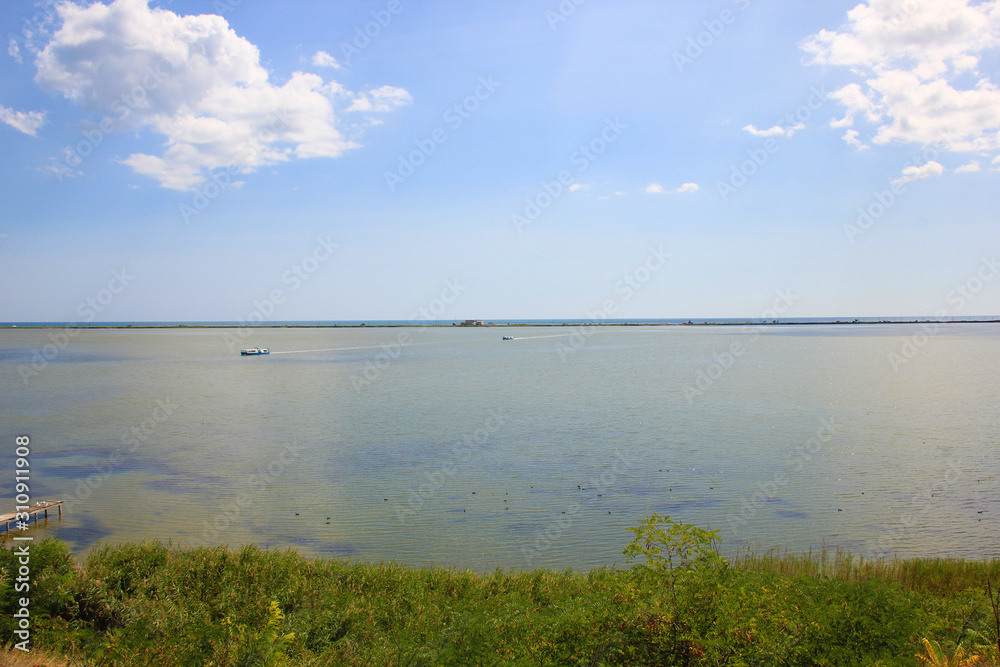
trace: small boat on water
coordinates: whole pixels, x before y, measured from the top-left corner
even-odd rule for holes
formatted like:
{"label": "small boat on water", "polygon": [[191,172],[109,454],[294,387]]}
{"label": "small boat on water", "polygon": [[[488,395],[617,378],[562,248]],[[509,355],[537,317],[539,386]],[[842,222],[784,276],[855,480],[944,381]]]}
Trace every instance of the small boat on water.
{"label": "small boat on water", "polygon": [[503,338],[501,338],[505,341],[514,339],[513,336],[503,336]]}
{"label": "small boat on water", "polygon": [[270,353],[268,348],[255,347],[257,348],[241,349],[241,356],[266,355]]}

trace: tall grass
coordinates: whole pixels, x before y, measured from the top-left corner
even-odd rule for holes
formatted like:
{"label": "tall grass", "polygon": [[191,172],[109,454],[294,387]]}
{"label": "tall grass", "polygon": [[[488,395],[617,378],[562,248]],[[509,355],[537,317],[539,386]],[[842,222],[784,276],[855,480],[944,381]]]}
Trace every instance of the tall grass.
{"label": "tall grass", "polygon": [[6,649],[0,648],[0,667],[75,667],[87,664],[83,662],[69,661],[63,657],[45,650],[34,648],[27,652],[11,647]]}
{"label": "tall grass", "polygon": [[[844,553],[742,555],[733,561],[703,564],[668,582],[652,567],[626,570],[495,572],[482,574],[461,570],[305,558],[291,551],[263,551],[255,547],[178,549],[154,543],[116,545],[96,550],[76,568],[64,543],[46,542],[33,546],[33,644],[75,658],[69,664],[132,666],[212,665],[216,667],[303,665],[694,665],[739,664],[915,666],[924,636],[940,643],[942,654],[954,655],[958,643],[984,657],[997,640],[988,604],[980,591],[987,577],[998,575],[997,561],[911,560],[888,563],[861,560]],[[11,637],[13,551],[0,549],[0,636]]]}
{"label": "tall grass", "polygon": [[950,595],[974,589],[981,590],[987,581],[1000,582],[1000,559],[978,561],[959,559],[936,558],[926,559],[866,560],[841,550],[831,551],[824,550],[817,553],[809,552],[803,554],[781,553],[770,551],[760,555],[749,552],[738,553],[733,560],[733,565],[742,569],[788,576],[801,576],[834,579],[847,582],[892,581],[909,590],[933,593],[937,595]]}

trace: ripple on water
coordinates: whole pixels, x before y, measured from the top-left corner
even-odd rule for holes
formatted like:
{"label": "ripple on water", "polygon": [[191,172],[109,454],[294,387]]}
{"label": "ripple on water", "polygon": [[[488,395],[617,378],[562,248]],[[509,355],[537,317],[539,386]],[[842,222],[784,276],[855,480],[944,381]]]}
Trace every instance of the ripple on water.
{"label": "ripple on water", "polygon": [[266,535],[274,539],[278,543],[307,548],[321,555],[344,556],[351,556],[357,553],[357,549],[352,543],[340,541],[332,541],[314,536],[298,534],[276,534],[268,532],[264,529],[260,529],[253,532],[262,535]]}
{"label": "ripple on water", "polygon": [[654,511],[661,513],[679,513],[688,510],[709,508],[718,506],[722,503],[719,499],[709,498],[700,499],[677,501],[665,503],[660,503],[653,506]]}

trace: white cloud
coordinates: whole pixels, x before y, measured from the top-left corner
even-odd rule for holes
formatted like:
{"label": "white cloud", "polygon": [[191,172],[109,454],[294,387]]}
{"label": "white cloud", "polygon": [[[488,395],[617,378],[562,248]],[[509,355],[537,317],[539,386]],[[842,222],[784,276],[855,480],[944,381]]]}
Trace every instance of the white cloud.
{"label": "white cloud", "polygon": [[622,196],[626,194],[626,192],[622,191],[616,191],[613,193],[617,196]]}
{"label": "white cloud", "polygon": [[[696,192],[700,189],[697,183],[685,183],[680,186],[670,191],[670,192],[683,194]],[[646,186],[645,191],[648,194],[665,194],[668,192],[661,184],[653,182]],[[626,194],[623,192],[615,192],[616,195],[621,195]]]}
{"label": "white cloud", "polygon": [[903,184],[915,180],[924,179],[942,174],[944,170],[943,166],[935,161],[930,161],[922,166],[915,165],[904,168],[902,172],[902,176],[891,181],[894,184]]}
{"label": "white cloud", "polygon": [[347,108],[348,112],[362,111],[367,112],[387,112],[399,107],[412,103],[412,97],[406,90],[387,85],[371,91],[357,95],[352,102],[351,106]]}
{"label": "white cloud", "polygon": [[831,121],[831,127],[849,127],[853,125],[855,113],[863,112],[869,121],[875,122],[881,119],[881,114],[876,110],[875,105],[870,96],[856,83],[846,85],[840,89],[829,94],[827,98],[839,101],[846,109],[846,113],[843,119]]}
{"label": "white cloud", "polygon": [[15,111],[0,104],[0,121],[12,127],[25,134],[36,136],[37,130],[45,123],[45,112],[31,111],[23,112]]}
{"label": "white cloud", "polygon": [[317,51],[312,58],[312,65],[319,67],[329,67],[339,69],[340,65],[336,59],[328,53],[324,51]]}
{"label": "white cloud", "polygon": [[973,5],[967,0],[869,0],[847,12],[847,24],[839,30],[823,30],[807,39],[802,47],[813,56],[813,63],[849,67],[863,81],[845,86],[829,96],[844,105],[847,114],[833,126],[852,126],[857,114],[861,113],[877,127],[872,142],[882,145],[895,142],[924,144],[943,143],[953,152],[1000,149],[1000,90],[986,75],[977,71],[981,54],[1000,47],[1000,0],[989,0]]}
{"label": "white cloud", "polygon": [[569,184],[568,188],[570,192],[574,192],[581,189],[587,189],[591,186],[578,183],[574,183],[570,185]]}
{"label": "white cloud", "polygon": [[848,129],[842,137],[847,144],[855,146],[860,150],[864,150],[870,147],[858,139],[859,133],[857,130],[852,129]]}
{"label": "white cloud", "polygon": [[369,100],[366,112],[375,113],[393,109],[410,100],[407,91],[387,86],[360,95],[312,73],[295,72],[283,85],[275,85],[261,64],[258,48],[234,32],[223,17],[214,15],[182,16],[161,8],[150,9],[146,0],[117,0],[107,5],[97,3],[82,7],[67,2],[56,6],[63,23],[36,58],[36,81],[46,89],[57,91],[86,110],[113,119],[117,130],[149,128],[166,138],[161,155],[133,154],[122,161],[140,173],[157,179],[163,188],[190,189],[205,181],[207,171],[232,165],[237,173],[248,173],[262,166],[298,158],[335,157],[359,145],[343,133],[357,134],[354,128],[343,126],[338,109],[363,97]]}
{"label": "white cloud", "polygon": [[979,172],[981,168],[978,162],[974,160],[969,163],[958,167],[955,170],[956,173],[972,173]]}
{"label": "white cloud", "polygon": [[789,138],[799,131],[805,128],[805,124],[800,122],[793,126],[787,127],[776,125],[764,130],[759,130],[752,123],[741,128],[754,136],[763,137],[772,137],[776,136]]}

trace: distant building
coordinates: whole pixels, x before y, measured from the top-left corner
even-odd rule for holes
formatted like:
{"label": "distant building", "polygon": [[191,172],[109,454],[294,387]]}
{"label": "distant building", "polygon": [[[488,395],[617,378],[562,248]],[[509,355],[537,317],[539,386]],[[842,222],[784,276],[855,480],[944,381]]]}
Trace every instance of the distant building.
{"label": "distant building", "polygon": [[484,321],[481,319],[476,320],[468,319],[470,320],[465,320],[460,323],[459,326],[483,326]]}

